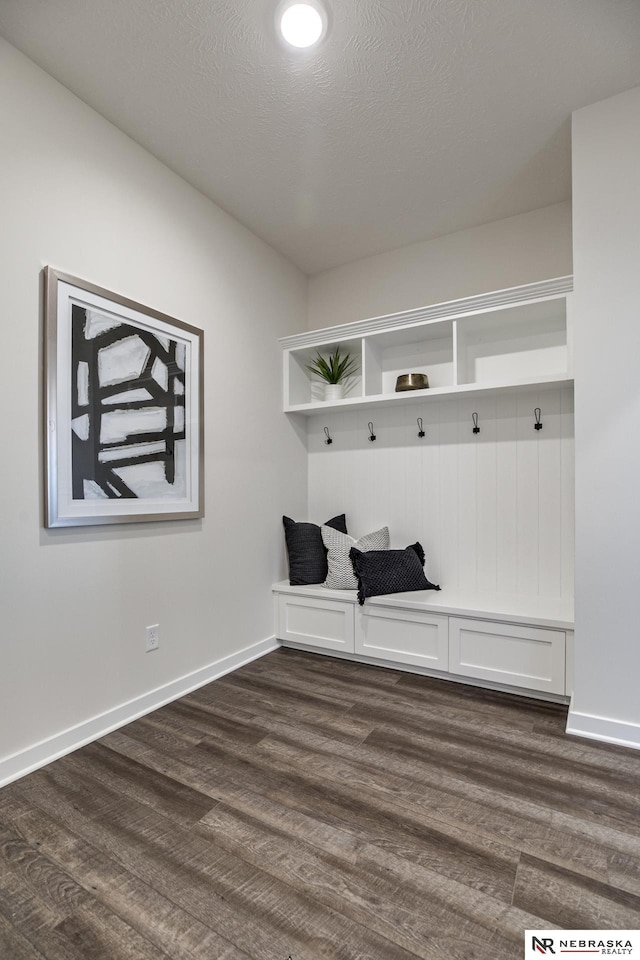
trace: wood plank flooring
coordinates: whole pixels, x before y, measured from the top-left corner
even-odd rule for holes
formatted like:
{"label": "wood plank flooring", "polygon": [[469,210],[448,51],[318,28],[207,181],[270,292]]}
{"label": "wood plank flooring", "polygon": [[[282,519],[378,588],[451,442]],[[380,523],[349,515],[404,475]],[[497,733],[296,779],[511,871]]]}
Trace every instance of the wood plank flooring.
{"label": "wood plank flooring", "polygon": [[0,960],[444,960],[514,960],[522,955],[525,928],[640,928],[640,753],[564,736],[566,708],[408,674],[282,649],[0,790]]}

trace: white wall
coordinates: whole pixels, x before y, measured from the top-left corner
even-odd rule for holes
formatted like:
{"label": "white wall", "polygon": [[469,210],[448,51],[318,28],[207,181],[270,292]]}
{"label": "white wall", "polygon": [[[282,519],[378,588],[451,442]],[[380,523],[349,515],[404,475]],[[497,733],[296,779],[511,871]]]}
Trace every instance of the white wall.
{"label": "white wall", "polygon": [[321,328],[547,279],[572,274],[571,237],[571,208],[568,201],[528,213],[405,247],[358,261],[312,276],[309,280],[308,329]]}
{"label": "white wall", "polygon": [[[500,592],[548,598],[573,597],[573,394],[569,388],[433,402],[417,403],[309,418],[309,516],[318,522],[345,510],[350,534],[357,537],[388,524],[394,548],[420,540],[427,554],[426,576],[455,593]],[[534,407],[542,408],[543,430],[534,430]],[[367,421],[373,419],[377,442],[369,443]],[[472,412],[479,413],[480,434],[472,434]],[[417,417],[422,417],[426,437],[418,438]],[[334,443],[325,445],[324,425],[328,426]]]}
{"label": "white wall", "polygon": [[[275,338],[299,331],[305,323],[306,279],[296,269],[0,39],[0,273],[0,322],[3,337],[2,394],[3,421],[0,466],[0,781],[20,769],[20,756],[2,765],[2,759],[273,635],[270,584],[285,574],[280,514],[302,517],[306,509],[306,454],[304,440],[281,412],[280,351]],[[41,383],[41,270],[47,263],[205,329],[206,516],[204,520],[46,531],[42,528]],[[161,648],[154,654],[144,654],[144,625],[160,622]],[[24,755],[25,762],[38,759],[38,751]]]}
{"label": "white wall", "polygon": [[568,727],[576,732],[626,740],[640,747],[640,603],[640,316],[639,312],[640,240],[640,87],[577,112],[573,118],[573,166],[575,291],[576,519],[576,615],[575,694]]}

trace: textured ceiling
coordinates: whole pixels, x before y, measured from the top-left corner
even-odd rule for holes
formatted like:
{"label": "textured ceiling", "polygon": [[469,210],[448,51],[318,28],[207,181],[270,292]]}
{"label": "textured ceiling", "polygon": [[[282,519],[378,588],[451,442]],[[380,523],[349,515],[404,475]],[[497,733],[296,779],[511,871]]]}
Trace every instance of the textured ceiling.
{"label": "textured ceiling", "polygon": [[286,52],[273,37],[273,0],[0,0],[0,33],[91,106],[309,273],[371,254],[554,203],[570,196],[570,112],[640,83],[640,0],[332,0],[329,34],[317,52]]}

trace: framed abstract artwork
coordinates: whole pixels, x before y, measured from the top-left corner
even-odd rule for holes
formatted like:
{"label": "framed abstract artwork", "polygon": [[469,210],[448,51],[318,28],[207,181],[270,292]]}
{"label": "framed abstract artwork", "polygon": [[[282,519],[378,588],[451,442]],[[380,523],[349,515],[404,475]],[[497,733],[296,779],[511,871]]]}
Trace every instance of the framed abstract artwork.
{"label": "framed abstract artwork", "polygon": [[51,527],[196,518],[204,515],[203,454],[203,331],[87,282],[47,267],[45,306],[45,439],[46,489],[45,526]]}

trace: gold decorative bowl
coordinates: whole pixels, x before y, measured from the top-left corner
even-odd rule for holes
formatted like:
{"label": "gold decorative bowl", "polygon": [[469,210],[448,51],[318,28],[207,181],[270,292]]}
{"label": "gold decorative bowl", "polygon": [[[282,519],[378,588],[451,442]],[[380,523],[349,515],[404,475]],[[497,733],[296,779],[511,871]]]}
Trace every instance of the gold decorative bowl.
{"label": "gold decorative bowl", "polygon": [[399,392],[426,389],[429,387],[428,375],[421,373],[411,373],[398,376],[396,383],[395,391]]}

